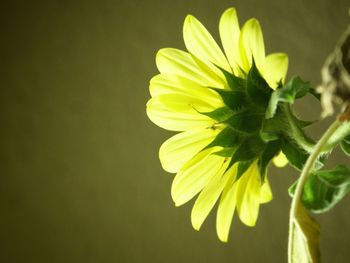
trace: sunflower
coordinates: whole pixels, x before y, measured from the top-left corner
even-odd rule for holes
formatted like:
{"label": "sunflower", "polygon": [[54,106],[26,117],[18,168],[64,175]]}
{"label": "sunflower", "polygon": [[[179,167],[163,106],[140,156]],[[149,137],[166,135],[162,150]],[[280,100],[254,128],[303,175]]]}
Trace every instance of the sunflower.
{"label": "sunflower", "polygon": [[[234,213],[236,210],[241,221],[248,226],[254,226],[257,220],[260,204],[270,201],[272,196],[266,174],[266,166],[280,151],[279,141],[274,139],[265,139],[261,131],[264,121],[264,113],[272,91],[284,82],[288,65],[288,56],[283,53],[274,53],[266,56],[263,36],[259,22],[254,18],[247,20],[240,30],[235,8],[229,8],[220,17],[219,30],[223,51],[203,25],[192,14],[186,17],[183,28],[183,35],[187,52],[173,48],[166,48],[159,50],[156,56],[156,64],[160,73],[152,78],[150,82],[151,99],[147,102],[147,114],[151,121],[162,128],[172,131],[180,132],[164,142],[160,148],[159,156],[163,169],[176,175],[172,183],[171,194],[176,206],[181,206],[198,195],[191,212],[191,221],[194,228],[198,231],[214,205],[218,202],[216,226],[218,236],[221,241],[227,242]],[[283,156],[279,155],[278,165],[283,165]]]}

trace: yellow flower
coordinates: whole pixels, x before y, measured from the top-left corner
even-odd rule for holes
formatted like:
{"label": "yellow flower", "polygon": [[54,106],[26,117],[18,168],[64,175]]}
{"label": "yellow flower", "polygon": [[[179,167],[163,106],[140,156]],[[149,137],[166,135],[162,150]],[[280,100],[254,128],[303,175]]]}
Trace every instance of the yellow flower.
{"label": "yellow flower", "polygon": [[[157,125],[168,130],[181,132],[164,142],[160,149],[159,155],[162,166],[168,172],[177,173],[172,184],[171,194],[176,206],[180,206],[199,194],[192,210],[191,219],[193,227],[198,230],[218,200],[217,222],[216,226],[219,239],[226,242],[235,209],[241,221],[248,226],[254,226],[257,220],[260,204],[270,201],[272,197],[269,185],[265,176],[265,167],[261,168],[261,161],[258,157],[248,162],[234,160],[234,154],[237,149],[234,134],[227,135],[232,127],[206,113],[212,113],[225,108],[227,103],[218,90],[230,91],[230,86],[224,72],[245,80],[254,62],[256,67],[271,88],[275,89],[280,83],[284,81],[288,65],[288,58],[286,54],[280,53],[275,53],[265,56],[265,50],[262,32],[258,21],[253,18],[248,20],[240,30],[235,8],[229,8],[222,14],[219,25],[220,36],[224,53],[205,28],[195,17],[188,15],[185,20],[183,30],[184,41],[188,52],[172,48],[161,49],[156,55],[156,63],[160,73],[150,80],[150,92],[152,97],[147,104],[147,115]],[[246,165],[243,171],[238,171]]]}

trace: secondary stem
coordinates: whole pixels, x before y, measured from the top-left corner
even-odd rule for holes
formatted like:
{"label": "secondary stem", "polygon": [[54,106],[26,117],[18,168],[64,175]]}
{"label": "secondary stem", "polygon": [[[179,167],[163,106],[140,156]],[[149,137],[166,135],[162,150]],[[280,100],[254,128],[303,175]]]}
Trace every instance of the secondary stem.
{"label": "secondary stem", "polygon": [[313,149],[304,166],[297,184],[296,188],[292,202],[290,211],[289,226],[288,252],[288,263],[298,263],[293,261],[293,238],[295,225],[294,222],[298,216],[298,212],[301,205],[301,198],[303,190],[307,177],[312,170],[314,166],[315,162],[322,151],[322,149],[327,143],[329,139],[342,123],[342,122],[336,119],[323,135]]}

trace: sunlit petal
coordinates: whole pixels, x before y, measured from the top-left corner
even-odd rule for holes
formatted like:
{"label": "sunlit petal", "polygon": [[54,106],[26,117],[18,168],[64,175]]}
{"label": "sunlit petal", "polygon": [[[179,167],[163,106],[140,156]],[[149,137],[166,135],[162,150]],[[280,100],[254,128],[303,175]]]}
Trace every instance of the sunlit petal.
{"label": "sunlit petal", "polygon": [[226,58],[220,48],[217,44],[213,38],[203,25],[194,17],[192,15],[188,15],[185,20],[183,30],[184,41],[188,51],[207,64],[213,64],[222,68],[231,73],[231,69]]}
{"label": "sunlit petal", "polygon": [[263,75],[266,80],[271,88],[275,89],[278,85],[280,82],[284,83],[288,68],[288,57],[286,54],[282,53],[274,53],[267,56],[265,61],[265,65],[263,71]]}
{"label": "sunlit petal", "polygon": [[215,129],[206,127],[207,128],[202,128],[186,131],[178,134],[165,141],[160,148],[159,156],[163,169],[169,172],[174,173],[178,172],[182,168],[185,163],[191,159],[214,139],[220,131],[220,127]]}

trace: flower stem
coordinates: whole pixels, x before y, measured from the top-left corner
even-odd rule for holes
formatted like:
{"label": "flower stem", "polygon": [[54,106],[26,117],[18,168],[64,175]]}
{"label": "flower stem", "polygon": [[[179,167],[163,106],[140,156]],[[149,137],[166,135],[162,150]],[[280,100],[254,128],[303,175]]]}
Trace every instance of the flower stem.
{"label": "flower stem", "polygon": [[292,202],[290,211],[289,224],[288,252],[288,263],[299,263],[293,261],[293,251],[294,241],[293,237],[295,233],[295,221],[299,214],[300,207],[302,206],[301,199],[302,194],[303,190],[307,177],[311,172],[318,157],[322,152],[324,145],[326,145],[330,137],[332,136],[342,123],[337,118],[327,130],[320,139],[311,152],[304,166],[297,184],[296,188]]}

